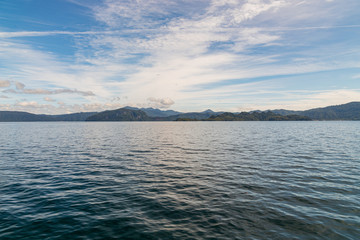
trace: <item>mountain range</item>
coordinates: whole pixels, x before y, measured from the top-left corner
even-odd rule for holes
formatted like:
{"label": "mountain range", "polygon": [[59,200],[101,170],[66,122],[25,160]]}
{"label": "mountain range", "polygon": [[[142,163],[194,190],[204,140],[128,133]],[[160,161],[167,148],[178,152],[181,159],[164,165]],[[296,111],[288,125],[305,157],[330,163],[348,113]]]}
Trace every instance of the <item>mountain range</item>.
{"label": "mountain range", "polygon": [[150,117],[165,117],[182,114],[183,113],[171,110],[163,110],[152,108],[138,108],[132,107],[126,106],[128,107],[124,107],[125,109],[136,110],[140,110],[144,112]]}
{"label": "mountain range", "polygon": [[302,111],[294,111],[281,109],[279,110],[272,110],[272,112],[282,115],[287,115],[294,114],[308,117],[314,120],[360,120],[360,102],[351,102],[349,103],[340,105],[324,107],[325,108],[318,108]]}
{"label": "mountain range", "polygon": [[120,108],[120,109],[104,111],[93,115],[87,118],[86,121],[174,121],[179,119],[202,120],[207,119],[212,116],[217,116],[223,112],[215,112],[208,110],[202,112],[198,112],[182,113],[170,110],[164,111],[157,109],[149,108],[145,109],[141,109],[130,107]]}
{"label": "mountain range", "polygon": [[0,111],[0,122],[21,122],[26,121],[24,122],[35,121],[84,121],[89,117],[95,114],[97,114],[97,112],[85,112],[68,114],[56,115],[34,114],[25,112],[13,111]]}
{"label": "mountain range", "polygon": [[184,113],[171,110],[163,110],[151,108],[142,108],[126,107],[114,110],[109,110],[101,112],[85,112],[68,114],[56,115],[33,114],[31,113],[15,111],[0,111],[0,122],[40,121],[173,121],[177,120],[186,121],[202,120],[209,121],[273,121],[306,120],[360,120],[360,102],[351,102],[346,104],[312,109],[304,111],[296,111],[279,109],[268,111],[258,111],[237,113],[221,112],[214,112],[209,109],[202,112],[194,112]]}

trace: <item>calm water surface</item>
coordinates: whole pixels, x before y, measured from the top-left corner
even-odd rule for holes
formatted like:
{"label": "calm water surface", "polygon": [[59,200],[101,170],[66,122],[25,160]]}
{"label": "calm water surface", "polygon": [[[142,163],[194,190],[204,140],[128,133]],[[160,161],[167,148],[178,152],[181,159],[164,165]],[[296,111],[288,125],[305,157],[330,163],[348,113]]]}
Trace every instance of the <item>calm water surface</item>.
{"label": "calm water surface", "polygon": [[141,122],[89,123],[42,122],[38,123],[0,123],[0,239],[209,239],[360,239],[360,122]]}

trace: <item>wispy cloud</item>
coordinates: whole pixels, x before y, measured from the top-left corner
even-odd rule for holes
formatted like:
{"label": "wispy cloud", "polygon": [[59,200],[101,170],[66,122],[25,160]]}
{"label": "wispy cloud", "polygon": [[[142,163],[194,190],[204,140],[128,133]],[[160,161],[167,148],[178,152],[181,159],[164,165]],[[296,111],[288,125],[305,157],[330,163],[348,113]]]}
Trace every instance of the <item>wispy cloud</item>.
{"label": "wispy cloud", "polygon": [[[203,90],[191,93],[184,91],[197,85],[233,79],[238,79],[281,74],[294,74],[334,69],[336,64],[325,65],[319,55],[320,51],[313,50],[314,59],[307,57],[296,65],[281,52],[270,54],[253,54],[253,48],[264,49],[273,45],[278,47],[287,46],[286,38],[291,37],[284,35],[283,31],[315,30],[337,28],[354,28],[360,26],[356,25],[337,26],[333,25],[323,26],[315,26],[310,23],[318,24],[318,18],[326,19],[326,11],[330,12],[335,5],[327,6],[322,3],[316,3],[312,4],[301,1],[292,2],[280,1],[226,1],[198,2],[195,7],[197,14],[188,15],[184,14],[178,17],[163,19],[162,14],[167,14],[178,6],[172,2],[163,7],[159,7],[161,1],[149,1],[145,3],[141,1],[129,3],[125,1],[106,1],[102,7],[95,8],[94,12],[97,19],[107,24],[110,28],[115,29],[122,27],[149,28],[153,26],[158,26],[158,33],[133,36],[129,39],[118,36],[101,36],[90,41],[96,49],[100,49],[94,55],[103,57],[107,61],[118,62],[132,54],[141,53],[146,54],[139,61],[135,72],[128,75],[125,80],[114,85],[122,89],[131,97],[138,100],[145,95],[152,95],[158,98],[164,97],[164,92],[176,99],[178,103],[187,98],[196,98]],[[262,25],[262,20],[274,15],[278,16],[272,22],[272,26]],[[286,26],[281,16],[288,16],[294,14],[290,26]],[[307,11],[317,11],[322,14],[308,16]],[[308,26],[300,26],[306,14]],[[111,48],[111,54],[103,49],[104,44]],[[216,88],[216,92],[222,95],[223,88]],[[146,25],[141,25],[147,18],[152,18]],[[351,66],[348,61],[340,67]],[[327,24],[336,23],[328,18]],[[301,4],[302,12],[296,12]],[[281,62],[286,59],[287,63]]]}
{"label": "wispy cloud", "polygon": [[154,29],[122,29],[124,30],[102,31],[85,31],[81,32],[67,31],[29,31],[7,32],[0,32],[0,38],[12,38],[33,37],[39,37],[50,36],[63,35],[78,36],[87,35],[91,36],[104,35],[112,35],[127,34],[131,33],[148,32],[154,32],[158,30]]}
{"label": "wispy cloud", "polygon": [[66,93],[75,94],[79,94],[83,96],[95,96],[95,94],[93,92],[89,91],[81,91],[74,89],[58,89],[54,90],[40,89],[24,89],[21,91],[15,91],[11,93],[34,94],[49,95]]}
{"label": "wispy cloud", "polygon": [[13,104],[4,104],[0,103],[0,110],[6,110],[23,111],[38,114],[56,114],[63,113],[86,112],[97,112],[107,110],[111,110],[121,108],[127,106],[143,107],[141,105],[127,104],[128,105],[116,103],[99,103],[93,102],[95,103],[71,104],[67,104],[63,102],[58,102],[48,101],[44,104],[40,103],[36,101],[19,101]]}
{"label": "wispy cloud", "polygon": [[160,108],[168,108],[174,104],[175,103],[172,99],[168,98],[156,98],[151,97],[147,99],[149,100],[148,101],[152,104],[149,104],[153,106],[151,107]]}
{"label": "wispy cloud", "polygon": [[48,102],[55,102],[57,101],[52,98],[48,97],[44,97],[44,100]]}
{"label": "wispy cloud", "polygon": [[11,81],[5,80],[0,80],[0,86],[1,88],[8,87],[9,87],[11,83],[9,82]]}
{"label": "wispy cloud", "polygon": [[0,38],[8,38],[27,37],[38,37],[42,36],[61,35],[83,35],[98,34],[94,32],[79,32],[59,31],[20,31],[18,32],[0,32]]}
{"label": "wispy cloud", "polygon": [[[357,0],[336,1],[270,0],[249,0],[243,1],[225,0],[199,1],[181,0],[177,1],[145,0],[132,1],[126,0],[107,0],[94,2],[70,0],[89,9],[99,24],[94,31],[43,31],[0,32],[0,55],[11,78],[0,75],[4,79],[13,79],[33,88],[18,85],[8,90],[16,94],[41,95],[68,93],[84,98],[74,104],[68,104],[69,100],[65,98],[57,100],[65,104],[56,105],[52,111],[67,111],[116,107],[128,104],[146,104],[165,108],[170,106],[184,110],[201,108],[210,103],[220,107],[230,108],[242,102],[256,105],[257,101],[280,104],[290,103],[297,105],[291,98],[299,99],[296,93],[285,96],[287,83],[278,84],[275,80],[276,76],[300,74],[346,68],[359,68],[360,50],[351,38],[335,33],[343,31],[351,36],[348,32],[360,26],[351,22],[344,21],[344,17],[356,14],[356,10],[360,5]],[[21,43],[22,38],[32,37],[37,38],[58,35],[72,36],[75,43],[75,53],[65,60],[53,53],[31,46],[25,42]],[[328,91],[330,87],[323,80],[319,79],[323,86],[321,90]],[[339,94],[336,101],[349,100],[343,95]],[[281,92],[282,100],[277,101],[276,89]],[[257,79],[266,76],[275,76],[271,79],[266,81]],[[0,82],[0,88],[9,87],[5,82]],[[47,101],[44,107],[56,103]],[[117,96],[128,96],[116,100]],[[338,40],[329,41],[332,36]],[[324,98],[332,96],[324,94]],[[316,105],[320,102],[312,101]]]}
{"label": "wispy cloud", "polygon": [[[1,67],[11,74],[11,78],[15,79],[23,84],[35,86],[36,91],[33,89],[22,89],[19,83],[16,87],[18,92],[32,94],[30,93],[47,94],[70,93],[76,93],[85,96],[92,96],[96,93],[105,96],[110,93],[98,82],[105,76],[109,75],[111,71],[107,71],[106,68],[100,71],[96,67],[90,68],[87,66],[77,65],[73,63],[63,62],[58,59],[54,54],[35,49],[30,46],[16,42],[6,41],[0,41],[0,48],[1,58],[4,63]],[[50,88],[66,89],[68,90],[47,90],[43,85],[53,86]],[[76,89],[84,89],[84,88],[89,90],[81,91]],[[7,81],[5,86],[8,86]],[[44,89],[40,91],[37,89]]]}
{"label": "wispy cloud", "polygon": [[[58,89],[52,90],[37,88],[38,89],[33,89],[25,88],[25,84],[24,84],[20,82],[15,82],[14,84],[16,89],[9,89],[3,90],[4,93],[19,94],[24,94],[43,95],[50,95],[67,93],[70,94],[78,94],[84,96],[95,96],[95,94],[91,91],[80,91],[76,89]],[[11,82],[7,81],[4,85],[4,87],[8,87],[11,86]]]}
{"label": "wispy cloud", "polygon": [[15,82],[16,89],[19,90],[23,90],[25,88],[25,84],[24,84],[20,82]]}
{"label": "wispy cloud", "polygon": [[281,106],[285,109],[306,110],[313,108],[330,106],[331,105],[336,105],[354,101],[359,101],[360,97],[360,93],[359,89],[351,90],[342,89],[340,90],[325,91],[321,92],[312,94],[305,94],[307,95],[302,94],[298,96],[296,101],[280,102],[277,103],[275,102],[268,106],[270,110],[271,109],[278,108]]}

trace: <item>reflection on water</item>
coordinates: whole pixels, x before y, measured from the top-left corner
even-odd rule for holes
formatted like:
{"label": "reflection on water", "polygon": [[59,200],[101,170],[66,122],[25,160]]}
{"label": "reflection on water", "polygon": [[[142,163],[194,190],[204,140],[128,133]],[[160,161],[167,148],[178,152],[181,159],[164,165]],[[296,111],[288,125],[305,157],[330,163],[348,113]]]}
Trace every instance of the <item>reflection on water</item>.
{"label": "reflection on water", "polygon": [[360,122],[189,122],[47,123],[36,123],[0,123],[0,239],[227,239],[357,239],[360,235],[360,150]]}

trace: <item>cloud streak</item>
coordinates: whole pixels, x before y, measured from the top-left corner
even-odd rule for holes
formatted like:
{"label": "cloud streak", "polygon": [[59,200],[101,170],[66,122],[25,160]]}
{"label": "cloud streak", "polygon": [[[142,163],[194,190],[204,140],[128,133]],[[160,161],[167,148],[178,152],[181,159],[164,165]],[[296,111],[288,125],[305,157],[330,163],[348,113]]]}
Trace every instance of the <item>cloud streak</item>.
{"label": "cloud streak", "polygon": [[[93,2],[70,0],[90,10],[98,24],[86,29],[95,31],[34,31],[0,32],[0,58],[5,64],[1,70],[6,69],[8,73],[0,76],[4,79],[15,79],[12,83],[13,88],[5,90],[10,94],[25,94],[29,96],[58,94],[62,106],[54,109],[65,111],[65,108],[75,110],[71,106],[76,104],[90,108],[123,106],[130,103],[164,108],[173,107],[183,111],[208,108],[212,105],[230,109],[242,103],[253,102],[255,107],[257,101],[280,103],[275,92],[279,92],[283,102],[295,104],[285,93],[290,91],[291,81],[278,81],[284,74],[293,76],[308,73],[317,73],[349,68],[360,68],[359,62],[360,52],[353,30],[360,27],[352,21],[344,21],[356,15],[355,7],[360,7],[359,1],[347,0],[345,4],[338,1],[268,0],[251,0],[241,1],[227,0],[197,1],[183,0],[175,1],[149,0],[108,0]],[[48,36],[70,36],[74,43],[72,53],[67,57],[21,41],[28,38],[44,40]],[[333,90],[325,77],[314,78],[314,82],[321,91]],[[348,83],[349,90],[358,88],[354,80],[352,84]],[[0,87],[8,88],[7,82],[0,82]],[[75,96],[66,98],[59,95],[66,93]],[[42,99],[46,102],[45,106],[56,103]],[[293,98],[299,99],[299,94],[292,93]],[[306,88],[297,84],[298,91]],[[118,96],[128,96],[125,98],[115,98]],[[339,88],[346,87],[344,82]],[[266,81],[261,77],[269,77]],[[28,89],[25,84],[33,87]],[[346,97],[341,95],[345,102]],[[360,74],[354,72],[353,76]]]}
{"label": "cloud streak", "polygon": [[[95,96],[95,94],[93,92],[89,91],[81,91],[74,89],[58,89],[54,90],[38,89],[24,89],[19,93],[29,94],[35,94],[50,95],[67,93],[72,94],[78,94],[84,96]],[[20,92],[16,92],[18,93]]]}
{"label": "cloud streak", "polygon": [[[83,96],[95,96],[95,94],[91,91],[80,91],[76,89],[59,89],[51,90],[38,88],[36,89],[31,89],[25,88],[25,84],[16,81],[15,83],[14,81],[15,89],[9,89],[3,90],[4,93],[19,94],[40,95],[46,95],[67,94],[77,94]],[[0,87],[10,87],[11,85],[11,81],[0,81]]]}
{"label": "cloud streak", "polygon": [[4,93],[21,94],[40,95],[47,95],[64,94],[78,94],[82,96],[95,96],[95,94],[93,92],[89,91],[81,91],[74,89],[58,89],[54,90],[40,89],[24,89],[16,90],[12,89],[8,89],[3,91]]}
{"label": "cloud streak", "polygon": [[147,99],[150,103],[151,106],[155,108],[168,108],[172,106],[175,102],[172,99],[168,98],[155,98],[151,97]]}
{"label": "cloud streak", "polygon": [[0,88],[2,88],[9,87],[11,85],[10,81],[4,80],[0,80]]}
{"label": "cloud streak", "polygon": [[[10,38],[33,37],[41,37],[48,36],[65,35],[76,36],[87,35],[91,36],[108,35],[113,35],[118,36],[122,34],[128,34],[135,33],[133,34],[146,33],[154,33],[169,32],[165,29],[147,28],[133,28],[131,29],[127,29],[107,31],[86,31],[82,32],[66,31],[34,31],[0,32],[0,38]],[[270,32],[275,31],[290,31],[309,30],[332,29],[337,29],[360,28],[360,25],[333,25],[329,26],[323,25],[325,26],[318,26],[296,27],[262,27],[262,31]],[[247,27],[237,27],[227,26],[225,27],[214,27],[213,30],[219,32],[223,32],[225,31],[230,32],[239,30],[244,29],[251,29]],[[191,33],[197,32],[206,31],[195,27],[188,26],[187,31]]]}
{"label": "cloud streak", "polygon": [[32,37],[41,37],[50,36],[63,35],[78,36],[87,35],[91,36],[91,35],[95,36],[100,35],[112,35],[127,34],[131,33],[148,32],[152,32],[159,31],[156,29],[123,29],[125,30],[109,31],[86,31],[82,32],[62,31],[29,31],[7,32],[0,32],[0,38],[6,39],[7,38],[11,38]]}

